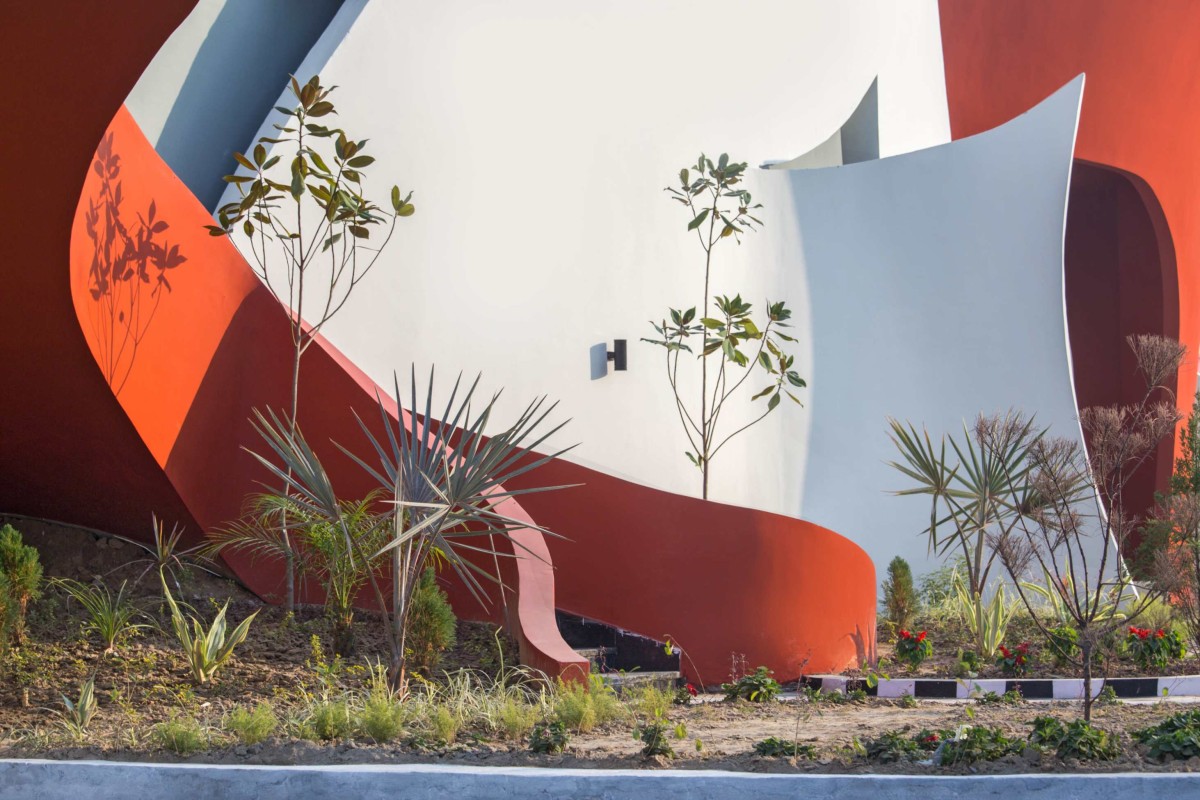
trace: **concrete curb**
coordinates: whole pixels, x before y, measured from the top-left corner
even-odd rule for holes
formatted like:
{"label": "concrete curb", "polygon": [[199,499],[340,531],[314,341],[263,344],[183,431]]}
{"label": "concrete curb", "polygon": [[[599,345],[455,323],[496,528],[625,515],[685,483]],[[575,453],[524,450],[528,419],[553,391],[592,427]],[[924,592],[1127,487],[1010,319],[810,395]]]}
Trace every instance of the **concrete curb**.
{"label": "concrete curb", "polygon": [[[1017,688],[1026,699],[1061,700],[1075,700],[1084,698],[1083,679],[950,679],[934,678],[896,679],[880,678],[876,687],[868,687],[865,680],[833,675],[805,676],[800,683],[829,692],[844,692],[862,688],[870,695],[885,698],[898,698],[907,694],[919,699],[964,699],[991,691],[1000,694]],[[1117,697],[1123,699],[1200,697],[1200,675],[1159,677],[1092,679],[1093,694],[1097,697],[1106,685],[1111,687]]]}
{"label": "concrete curb", "polygon": [[0,760],[0,797],[4,800],[124,800],[146,797],[213,798],[224,800],[373,800],[377,798],[413,800],[485,800],[524,797],[612,800],[666,796],[670,793],[693,800],[760,798],[833,797],[843,800],[870,800],[902,794],[929,800],[957,800],[961,797],[1005,799],[1028,796],[1049,800],[1141,800],[1146,797],[1169,796],[1174,800],[1200,797],[1200,775],[1176,773],[968,776],[841,775],[776,775],[690,770],[610,770],[527,768],[448,767],[436,765],[224,766],[189,764],[143,764],[85,761]]}

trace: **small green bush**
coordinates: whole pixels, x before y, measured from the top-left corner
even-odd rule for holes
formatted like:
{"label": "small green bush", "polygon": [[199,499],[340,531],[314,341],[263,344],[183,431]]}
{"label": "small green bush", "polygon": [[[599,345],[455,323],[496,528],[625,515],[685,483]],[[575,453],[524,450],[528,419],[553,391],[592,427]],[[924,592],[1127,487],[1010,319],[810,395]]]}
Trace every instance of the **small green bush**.
{"label": "small green bush", "polygon": [[1174,714],[1156,725],[1136,731],[1131,735],[1134,740],[1149,747],[1148,757],[1156,759],[1162,759],[1169,755],[1178,760],[1186,760],[1200,755],[1200,708]]}
{"label": "small green bush", "polygon": [[418,586],[414,589],[407,624],[406,640],[411,666],[427,677],[432,677],[440,662],[443,652],[454,645],[456,638],[456,618],[449,604],[446,593],[438,586],[434,569],[429,567],[423,572]]}
{"label": "small green bush", "polygon": [[780,685],[772,676],[773,672],[764,666],[759,666],[753,674],[744,676],[732,683],[726,683],[721,686],[726,701],[735,701],[739,699],[744,699],[753,702],[769,702],[777,698],[781,691]]}
{"label": "small green bush", "polygon": [[575,731],[584,732],[592,730],[595,726],[604,724],[625,714],[625,710],[614,690],[597,675],[591,675],[587,685],[576,682],[565,683],[560,680],[554,699],[554,713],[556,718]]}
{"label": "small green bush", "polygon": [[123,581],[115,596],[106,585],[86,585],[70,579],[58,579],[51,583],[60,587],[83,607],[88,616],[83,626],[83,632],[95,634],[105,647],[104,654],[114,653],[119,639],[136,630],[145,629],[149,625],[133,623],[133,619],[140,613],[126,595],[127,583]]}
{"label": "small green bush", "polygon": [[182,755],[187,755],[207,749],[209,744],[207,735],[198,721],[191,717],[174,717],[169,720],[155,726],[152,730],[153,740],[161,747]]}
{"label": "small green bush", "polygon": [[898,629],[905,629],[909,627],[918,610],[919,600],[913,581],[911,569],[906,560],[897,556],[888,565],[887,574],[882,586],[884,610],[888,620]]}
{"label": "small green bush", "polygon": [[754,751],[757,755],[767,757],[785,757],[810,759],[816,757],[816,748],[812,745],[775,737],[770,737],[754,744]]}
{"label": "small green bush", "polygon": [[497,712],[498,727],[504,737],[510,739],[522,739],[532,731],[538,719],[538,709],[520,697],[510,695],[505,697],[500,701]]}
{"label": "small green bush", "polygon": [[367,697],[358,716],[358,727],[366,737],[378,744],[390,742],[399,737],[404,729],[405,715],[403,707],[391,697],[373,693]]}
{"label": "small green bush", "polygon": [[301,734],[303,738],[329,741],[348,738],[353,731],[353,719],[350,706],[345,700],[320,701],[313,705],[301,727]]}
{"label": "small green bush", "polygon": [[976,703],[983,705],[1018,705],[1023,702],[1024,698],[1019,690],[1013,689],[1001,694],[991,691],[984,692],[976,697]]}
{"label": "small green bush", "polygon": [[235,708],[230,712],[225,721],[225,729],[231,733],[242,743],[248,745],[256,744],[266,740],[276,731],[279,725],[279,720],[270,704],[266,702],[260,702],[251,710],[241,707]]}
{"label": "small green bush", "polygon": [[673,758],[675,754],[670,742],[669,737],[672,727],[665,717],[658,715],[646,723],[635,726],[633,733],[634,739],[642,742],[643,746],[641,753],[645,758],[658,757]]}
{"label": "small green bush", "polygon": [[888,731],[865,743],[865,750],[867,758],[884,763],[889,763],[914,759],[924,757],[925,750],[917,740],[901,731]]}
{"label": "small green bush", "polygon": [[944,743],[941,756],[942,765],[969,764],[977,762],[995,760],[1011,754],[1020,754],[1026,745],[1023,741],[1007,737],[999,728],[980,726],[969,726]]}
{"label": "small green bush", "polygon": [[1030,744],[1045,750],[1054,750],[1059,758],[1074,758],[1080,760],[1111,760],[1119,756],[1120,750],[1115,737],[1083,720],[1075,720],[1065,725],[1054,717],[1036,717],[1032,723],[1033,730],[1030,737]]}
{"label": "small green bush", "polygon": [[462,720],[445,704],[440,703],[433,707],[427,719],[430,732],[439,742],[448,745],[455,741],[462,726]]}
{"label": "small green bush", "polygon": [[570,734],[565,724],[559,720],[551,723],[541,723],[533,727],[530,737],[529,747],[532,752],[541,754],[560,753],[564,751],[570,740]]}
{"label": "small green bush", "polygon": [[1053,658],[1053,662],[1056,668],[1062,669],[1071,665],[1073,659],[1079,656],[1080,650],[1078,646],[1079,634],[1074,628],[1068,625],[1061,625],[1050,630],[1048,640],[1049,645],[1048,649]]}
{"label": "small green bush", "polygon": [[1143,671],[1164,671],[1171,661],[1183,658],[1187,654],[1182,636],[1175,629],[1156,629],[1129,627],[1126,643],[1128,653]]}
{"label": "small green bush", "polygon": [[633,704],[638,713],[647,717],[664,717],[675,703],[675,692],[661,689],[653,685],[645,685],[632,694]]}
{"label": "small green bush", "polygon": [[0,528],[0,572],[4,577],[0,591],[7,595],[6,612],[10,619],[12,640],[19,644],[24,642],[28,604],[40,595],[40,587],[43,573],[37,550],[23,543],[22,534],[16,529],[7,524]]}

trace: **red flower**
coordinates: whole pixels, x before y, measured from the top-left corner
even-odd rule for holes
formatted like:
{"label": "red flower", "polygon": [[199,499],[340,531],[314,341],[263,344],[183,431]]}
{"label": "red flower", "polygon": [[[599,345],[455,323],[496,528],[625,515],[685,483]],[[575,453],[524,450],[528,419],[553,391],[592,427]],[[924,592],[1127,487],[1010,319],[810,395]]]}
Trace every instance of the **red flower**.
{"label": "red flower", "polygon": [[933,743],[939,741],[939,736],[935,733],[930,733],[921,740],[925,743]]}
{"label": "red flower", "polygon": [[1022,654],[1027,654],[1030,648],[1030,644],[1026,642],[1021,644],[1017,647],[1017,651]]}
{"label": "red flower", "polygon": [[1143,640],[1147,639],[1150,633],[1149,629],[1143,629],[1138,631],[1137,635],[1138,635],[1139,639]]}
{"label": "red flower", "polygon": [[910,638],[910,634],[909,631],[905,630],[902,629],[899,633],[900,637],[904,639],[906,639]]}
{"label": "red flower", "polygon": [[927,633],[926,631],[923,631],[918,635],[917,640],[919,642],[921,642],[925,640]]}
{"label": "red flower", "polygon": [[1165,636],[1165,631],[1162,629],[1158,629],[1155,633],[1156,638],[1164,638]]}
{"label": "red flower", "polygon": [[1002,644],[999,648],[1000,651],[1005,658],[1011,658],[1011,654],[1009,650],[1005,647]]}
{"label": "red flower", "polygon": [[1129,634],[1132,635],[1136,635],[1139,633],[1139,629],[1136,627],[1133,626],[1129,627]]}
{"label": "red flower", "polygon": [[693,697],[697,695],[697,691],[693,684],[689,683],[686,686],[686,688],[689,693]]}

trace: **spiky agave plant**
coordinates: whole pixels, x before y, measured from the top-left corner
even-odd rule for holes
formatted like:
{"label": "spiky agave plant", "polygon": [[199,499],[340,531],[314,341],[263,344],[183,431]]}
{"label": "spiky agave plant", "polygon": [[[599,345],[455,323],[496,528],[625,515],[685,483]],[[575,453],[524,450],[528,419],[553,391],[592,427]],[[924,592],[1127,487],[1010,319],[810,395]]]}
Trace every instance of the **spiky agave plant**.
{"label": "spiky agave plant", "polygon": [[[530,553],[513,533],[528,528],[554,537],[554,533],[525,519],[513,517],[510,501],[517,496],[565,487],[506,488],[506,483],[565,453],[570,447],[543,456],[535,451],[565,425],[565,421],[539,433],[557,404],[540,397],[531,402],[512,424],[500,431],[486,432],[500,393],[492,395],[477,413],[471,408],[481,379],[477,376],[464,391],[461,374],[456,380],[441,417],[435,417],[433,399],[434,373],[431,369],[423,413],[417,414],[417,378],[412,373],[409,411],[393,422],[383,398],[377,398],[382,439],[359,417],[358,422],[374,453],[370,462],[342,445],[336,445],[375,480],[392,510],[387,519],[387,540],[383,547],[370,553],[349,523],[323,465],[298,428],[272,411],[255,412],[255,426],[276,459],[250,451],[261,464],[286,485],[289,496],[308,516],[322,517],[339,528],[356,563],[364,570],[383,615],[390,656],[388,678],[394,688],[403,690],[407,666],[405,643],[412,598],[428,559],[436,552],[453,569],[476,600],[486,605],[490,600],[483,581],[501,584],[500,559]],[[390,554],[391,599],[385,597],[378,575],[369,567],[375,555]],[[398,379],[394,380],[396,407],[403,407]],[[491,569],[481,566],[476,560],[491,561]]]}

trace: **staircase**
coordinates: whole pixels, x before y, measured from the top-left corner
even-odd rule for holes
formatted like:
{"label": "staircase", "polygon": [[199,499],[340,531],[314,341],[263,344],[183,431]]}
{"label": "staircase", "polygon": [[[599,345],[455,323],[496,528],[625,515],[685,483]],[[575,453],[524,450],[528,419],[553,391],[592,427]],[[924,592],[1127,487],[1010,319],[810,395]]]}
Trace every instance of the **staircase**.
{"label": "staircase", "polygon": [[681,682],[680,655],[666,653],[665,643],[561,610],[556,610],[557,623],[564,640],[578,653],[590,661],[592,673],[601,676],[602,680],[620,693],[626,689],[650,685],[667,690],[674,690]]}

